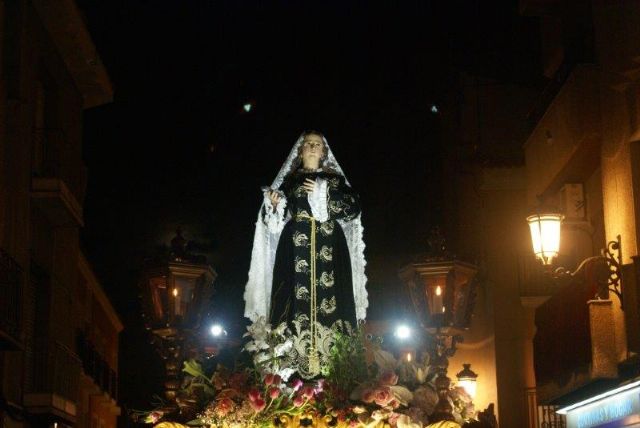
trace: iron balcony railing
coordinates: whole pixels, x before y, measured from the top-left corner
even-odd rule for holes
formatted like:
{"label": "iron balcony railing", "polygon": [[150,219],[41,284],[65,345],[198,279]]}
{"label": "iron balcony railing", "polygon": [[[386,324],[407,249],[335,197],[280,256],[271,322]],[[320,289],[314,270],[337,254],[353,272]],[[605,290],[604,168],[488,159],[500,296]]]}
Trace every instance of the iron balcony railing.
{"label": "iron balcony railing", "polygon": [[539,405],[537,401],[536,388],[529,388],[526,392],[526,396],[528,411],[528,428],[566,428],[566,417],[555,412],[560,408],[558,406],[544,405]]}
{"label": "iron balcony railing", "polygon": [[21,331],[22,327],[22,307],[23,279],[23,271],[19,264],[9,255],[4,250],[0,249],[0,330],[14,342],[2,347],[13,347],[20,342]]}
{"label": "iron balcony railing", "polygon": [[33,384],[31,387],[31,392],[36,393],[48,393],[55,394],[68,400],[73,402],[77,402],[78,386],[81,367],[81,362],[74,352],[64,345],[56,341],[48,340],[41,340],[37,347],[38,351],[34,356],[34,369]]}
{"label": "iron balcony railing", "polygon": [[108,393],[113,399],[117,401],[118,383],[117,373],[113,370],[102,356],[97,351],[91,342],[83,334],[79,334],[77,340],[77,346],[79,355],[82,362],[82,366],[85,374],[92,378],[96,384],[104,391]]}

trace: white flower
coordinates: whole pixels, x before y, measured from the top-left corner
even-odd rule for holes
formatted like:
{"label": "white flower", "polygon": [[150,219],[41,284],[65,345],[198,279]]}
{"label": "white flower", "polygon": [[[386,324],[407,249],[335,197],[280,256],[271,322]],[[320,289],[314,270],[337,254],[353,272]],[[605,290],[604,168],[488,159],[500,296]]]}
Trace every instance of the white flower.
{"label": "white flower", "polygon": [[264,352],[260,352],[254,355],[254,362],[256,365],[260,365],[262,363],[271,359],[270,355],[268,353]]}
{"label": "white flower", "polygon": [[398,364],[394,356],[390,353],[386,351],[379,349],[374,352],[374,359],[381,372],[391,371],[395,371],[395,369]]}
{"label": "white flower", "polygon": [[283,337],[285,337],[285,333],[287,328],[287,323],[285,322],[283,322],[277,326],[273,331],[274,334]]}
{"label": "white flower", "polygon": [[397,424],[397,428],[422,428],[422,425],[423,426],[421,422],[414,422],[409,416],[402,414],[404,415],[399,416],[396,422]]}
{"label": "white flower", "polygon": [[284,382],[288,381],[288,380],[296,371],[295,369],[291,368],[286,368],[279,370],[277,374],[279,375]]}
{"label": "white flower", "polygon": [[269,323],[266,322],[266,318],[264,316],[260,317],[253,323],[247,327],[247,333],[244,334],[243,337],[250,336],[254,339],[259,339],[266,340],[268,335],[271,331],[271,327]]}
{"label": "white flower", "polygon": [[372,412],[371,416],[374,420],[379,421],[386,419],[393,413],[393,411],[387,408],[383,408],[381,409],[377,409]]}
{"label": "white flower", "polygon": [[417,382],[417,383],[422,384],[426,381],[427,376],[429,373],[429,369],[425,367],[418,367],[412,364],[411,369],[412,367],[414,377]]}
{"label": "white flower", "polygon": [[278,357],[282,356],[286,354],[292,349],[293,345],[293,341],[291,340],[287,340],[283,343],[279,344],[275,346],[274,351],[275,355]]}

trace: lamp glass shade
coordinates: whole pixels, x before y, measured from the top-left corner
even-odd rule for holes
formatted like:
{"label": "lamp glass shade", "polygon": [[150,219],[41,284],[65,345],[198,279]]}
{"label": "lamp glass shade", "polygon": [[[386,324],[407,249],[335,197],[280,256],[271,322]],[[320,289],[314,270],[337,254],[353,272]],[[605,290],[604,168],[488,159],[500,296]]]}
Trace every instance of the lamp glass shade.
{"label": "lamp glass shade", "polygon": [[470,369],[471,364],[463,364],[463,371],[458,372],[456,376],[458,380],[457,385],[463,388],[472,399],[474,399],[476,395],[477,381],[478,375]]}
{"label": "lamp glass shade", "polygon": [[558,256],[560,245],[560,228],[563,217],[563,214],[553,213],[537,214],[526,217],[530,228],[533,250],[536,256],[541,260],[544,265],[551,265],[554,258]]}
{"label": "lamp glass shade", "polygon": [[472,379],[467,379],[463,380],[459,380],[458,382],[458,386],[462,387],[472,399],[475,399],[476,394],[477,382],[475,379],[471,380]]}

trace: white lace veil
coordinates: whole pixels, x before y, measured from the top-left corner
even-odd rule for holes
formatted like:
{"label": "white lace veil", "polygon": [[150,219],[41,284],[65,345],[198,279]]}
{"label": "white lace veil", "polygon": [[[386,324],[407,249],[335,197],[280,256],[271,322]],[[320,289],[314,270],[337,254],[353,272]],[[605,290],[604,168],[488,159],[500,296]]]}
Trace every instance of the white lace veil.
{"label": "white lace veil", "polygon": [[[265,201],[258,212],[250,268],[244,295],[245,305],[244,316],[255,322],[260,317],[269,318],[269,313],[273,273],[276,251],[282,228],[290,219],[288,213],[286,220],[274,231],[270,231],[263,220]],[[368,303],[367,292],[365,286],[366,282],[363,234],[363,230],[360,214],[355,219],[348,221],[338,220],[346,238],[351,260],[353,291],[357,320],[365,320]],[[303,141],[304,134],[298,138],[289,155],[272,184],[270,189],[278,189],[287,175],[290,173],[299,152],[299,148]],[[348,185],[347,179],[329,147],[327,140],[323,138],[327,153],[322,166],[329,168],[345,178]]]}

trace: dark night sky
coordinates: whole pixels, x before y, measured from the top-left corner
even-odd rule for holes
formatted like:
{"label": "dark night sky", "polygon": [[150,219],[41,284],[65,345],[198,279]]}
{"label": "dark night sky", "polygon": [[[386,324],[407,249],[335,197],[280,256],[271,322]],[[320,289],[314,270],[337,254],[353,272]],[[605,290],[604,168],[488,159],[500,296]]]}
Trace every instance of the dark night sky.
{"label": "dark night sky", "polygon": [[[160,243],[168,243],[179,224],[185,231],[185,237],[207,243],[212,251],[211,262],[219,274],[217,299],[223,319],[238,320],[242,309],[242,293],[248,269],[254,224],[261,199],[259,187],[270,184],[301,130],[312,128],[324,132],[336,156],[362,200],[371,294],[396,288],[395,270],[415,252],[423,250],[426,233],[440,218],[440,163],[438,136],[439,116],[430,112],[431,105],[439,102],[457,69],[501,77],[517,75],[518,56],[523,49],[517,36],[524,19],[517,16],[517,2],[415,2],[324,1],[80,0],[90,30],[114,86],[114,103],[85,112],[85,158],[89,171],[83,244],[106,290],[128,328],[121,339],[121,398],[125,405],[143,406],[156,378],[147,367],[154,358],[141,329],[136,283],[143,260]],[[255,110],[243,115],[241,105],[248,100],[255,101]]]}

